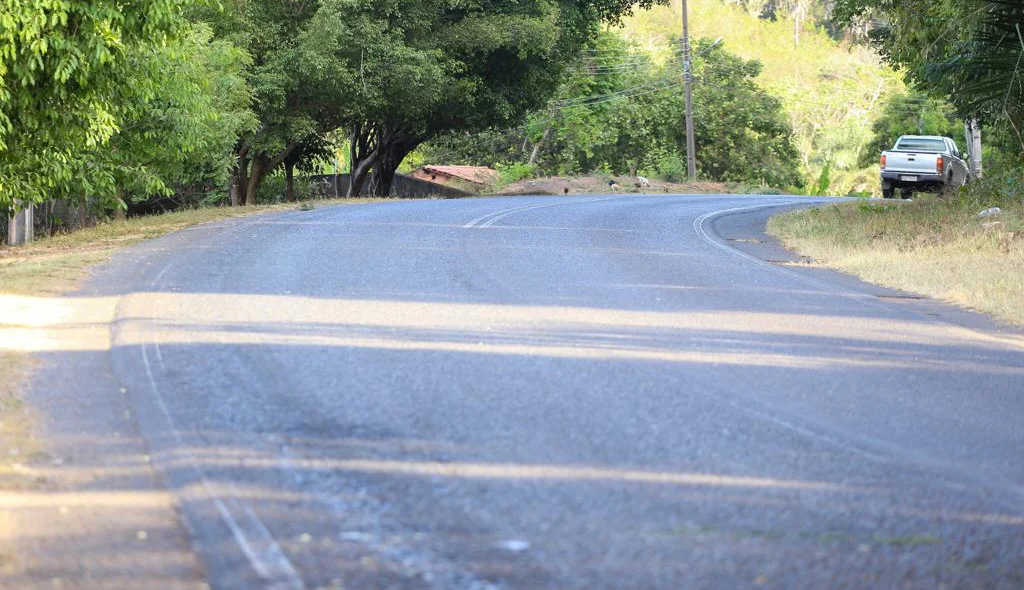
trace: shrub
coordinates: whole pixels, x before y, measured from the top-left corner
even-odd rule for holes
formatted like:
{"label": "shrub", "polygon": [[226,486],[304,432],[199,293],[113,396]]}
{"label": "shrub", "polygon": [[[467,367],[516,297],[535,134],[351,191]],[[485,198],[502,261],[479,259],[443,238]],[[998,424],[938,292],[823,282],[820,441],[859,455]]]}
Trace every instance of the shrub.
{"label": "shrub", "polygon": [[684,182],[688,179],[688,172],[686,160],[679,153],[673,152],[667,152],[659,155],[655,163],[657,174],[660,178],[666,181],[675,183]]}
{"label": "shrub", "polygon": [[497,164],[496,168],[499,174],[499,184],[506,185],[526,179],[534,177],[537,172],[537,166],[533,164],[523,163],[511,163],[507,164]]}

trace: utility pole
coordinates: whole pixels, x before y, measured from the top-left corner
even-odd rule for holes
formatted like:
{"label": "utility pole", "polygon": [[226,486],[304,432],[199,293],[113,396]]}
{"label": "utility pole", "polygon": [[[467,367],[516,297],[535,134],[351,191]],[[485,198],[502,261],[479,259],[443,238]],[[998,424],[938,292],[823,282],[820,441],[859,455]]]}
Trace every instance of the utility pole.
{"label": "utility pole", "polygon": [[33,241],[34,235],[34,208],[32,203],[22,203],[15,201],[15,210],[8,220],[8,232],[6,241],[8,245],[15,246],[24,245]]}
{"label": "utility pole", "polygon": [[978,179],[982,177],[981,131],[977,118],[971,118],[965,121],[965,137],[967,144],[968,162],[971,175],[973,179]]}
{"label": "utility pole", "polygon": [[688,29],[688,15],[687,0],[681,0],[683,35],[682,39],[683,47],[683,75],[685,99],[685,109],[687,149],[687,157],[688,175],[691,182],[696,181],[696,167],[695,148],[694,127],[692,107],[692,67]]}

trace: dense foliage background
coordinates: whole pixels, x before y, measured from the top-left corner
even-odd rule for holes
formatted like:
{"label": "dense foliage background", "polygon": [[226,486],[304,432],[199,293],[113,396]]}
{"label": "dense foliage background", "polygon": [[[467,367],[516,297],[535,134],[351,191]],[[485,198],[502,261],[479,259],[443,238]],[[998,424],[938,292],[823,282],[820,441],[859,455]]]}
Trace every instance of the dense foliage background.
{"label": "dense foliage background", "polygon": [[[102,215],[213,203],[248,204],[264,198],[296,197],[291,181],[294,170],[352,170],[353,190],[387,194],[397,167],[413,162],[495,165],[517,176],[603,172],[682,180],[685,164],[678,5],[617,0],[267,0],[144,0],[128,3],[111,0],[1,0],[0,19],[0,208],[58,199]],[[877,191],[877,153],[902,133],[942,133],[963,141],[963,120],[979,120],[984,130],[986,158],[1010,169],[1019,165],[1024,137],[1024,92],[1018,78],[1024,44],[1019,29],[1022,3],[939,0],[694,0],[690,3],[694,45],[697,158],[701,178],[841,194]]]}

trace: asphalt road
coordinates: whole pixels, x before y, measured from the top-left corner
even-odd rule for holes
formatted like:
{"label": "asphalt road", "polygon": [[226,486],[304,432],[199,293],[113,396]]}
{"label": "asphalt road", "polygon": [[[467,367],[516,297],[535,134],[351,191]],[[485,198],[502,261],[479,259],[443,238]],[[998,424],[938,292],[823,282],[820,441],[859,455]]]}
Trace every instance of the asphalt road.
{"label": "asphalt road", "polygon": [[[207,580],[213,588],[672,588],[1024,588],[1024,337],[987,325],[982,318],[799,264],[759,233],[769,212],[808,200],[781,196],[653,196],[532,197],[400,202],[320,208],[233,221],[186,231],[131,249],[97,274],[79,297],[118,298],[110,351],[52,353],[66,384],[106,379],[119,387],[152,466],[177,505],[181,535],[165,539],[168,547],[184,542],[200,563],[164,573]],[[128,484],[113,476],[92,485],[109,490]]]}

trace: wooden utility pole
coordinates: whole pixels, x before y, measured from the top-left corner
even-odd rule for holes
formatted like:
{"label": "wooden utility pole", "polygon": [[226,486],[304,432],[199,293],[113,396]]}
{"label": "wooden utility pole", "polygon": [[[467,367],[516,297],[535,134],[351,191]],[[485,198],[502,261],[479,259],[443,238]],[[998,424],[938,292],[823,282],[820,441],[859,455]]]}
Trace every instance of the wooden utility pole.
{"label": "wooden utility pole", "polygon": [[16,208],[14,213],[8,220],[7,244],[13,246],[25,245],[33,240],[34,234],[34,208],[32,203],[24,204],[16,202]]}
{"label": "wooden utility pole", "polygon": [[685,115],[687,150],[687,159],[688,175],[691,182],[696,181],[696,170],[694,125],[692,107],[692,67],[688,29],[688,13],[687,0],[681,0],[683,37],[682,36],[683,50],[683,75],[685,99]]}

